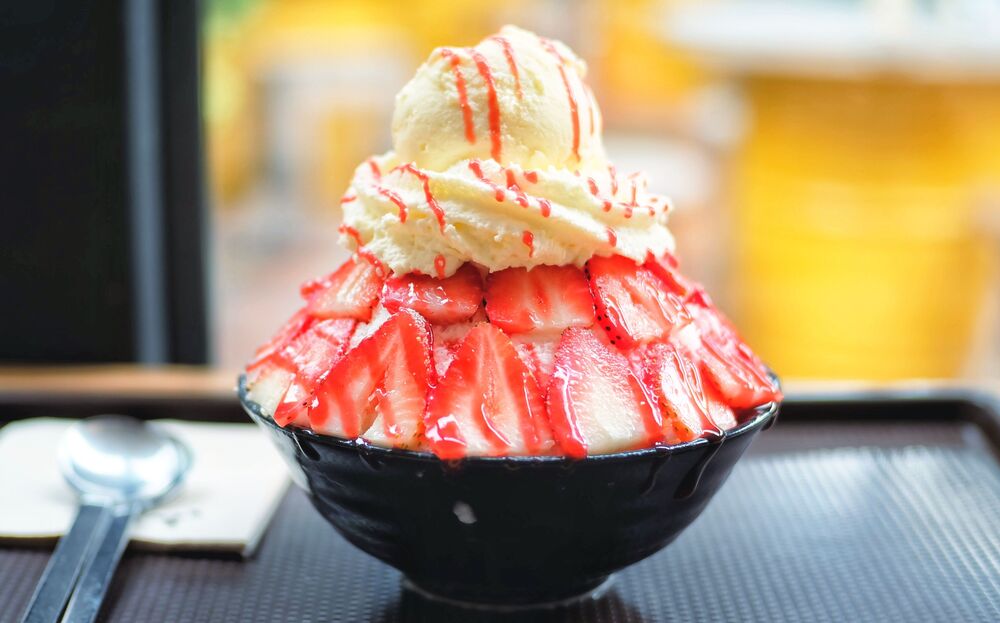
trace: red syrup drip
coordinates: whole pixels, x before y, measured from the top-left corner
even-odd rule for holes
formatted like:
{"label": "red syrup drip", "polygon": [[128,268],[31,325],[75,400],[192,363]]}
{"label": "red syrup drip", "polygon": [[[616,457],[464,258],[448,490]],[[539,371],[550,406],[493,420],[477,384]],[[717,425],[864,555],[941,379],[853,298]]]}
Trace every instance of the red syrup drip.
{"label": "red syrup drip", "polygon": [[399,218],[401,223],[405,223],[407,216],[407,207],[399,195],[390,189],[382,187],[377,188],[378,193],[387,198],[399,208]]}
{"label": "red syrup drip", "polygon": [[378,164],[373,158],[368,158],[367,162],[372,172],[372,173],[376,180],[381,179],[381,171]]}
{"label": "red syrup drip", "polygon": [[551,204],[548,200],[543,198],[539,198],[538,200],[541,213],[543,217],[548,218],[551,214],[552,209]]}
{"label": "red syrup drip", "polygon": [[535,184],[538,182],[538,175],[537,171],[529,170],[524,172],[524,176],[526,180],[530,183]]}
{"label": "red syrup drip", "polygon": [[550,40],[543,38],[539,38],[540,43],[548,52],[554,56],[557,61],[557,65],[566,93],[570,110],[573,133],[573,142],[572,151],[574,156],[579,163],[580,160],[579,148],[580,142],[580,123],[578,103],[573,93],[565,68],[565,61],[561,55]]}
{"label": "red syrup drip", "polygon": [[347,235],[351,237],[355,242],[358,248],[361,248],[363,245],[359,232],[354,228],[350,226],[345,224],[341,224],[339,228],[339,232]]}
{"label": "red syrup drip", "polygon": [[376,256],[363,247],[359,247],[356,251],[356,254],[366,260],[374,266],[378,276],[383,278],[388,275],[388,273],[384,265]]}
{"label": "red syrup drip", "polygon": [[[588,177],[587,180],[589,189],[592,195],[600,199],[599,187],[593,177]],[[602,203],[602,207],[603,211],[608,212],[612,209],[612,201],[603,198]]]}
{"label": "red syrup drip", "polygon": [[444,279],[445,275],[446,261],[443,255],[440,254],[435,257],[434,262],[435,269],[438,279]]}
{"label": "red syrup drip", "polygon": [[481,163],[477,160],[469,161],[469,168],[480,181],[489,186],[494,190],[494,196],[497,202],[501,202],[505,199],[506,193],[504,189],[487,179],[482,169]]}
{"label": "red syrup drip", "polygon": [[507,190],[512,190],[515,194],[515,201],[523,208],[528,208],[529,202],[526,195],[517,184],[514,172],[510,169],[506,169]]}
{"label": "red syrup drip", "polygon": [[488,117],[491,142],[491,157],[500,163],[502,148],[499,105],[493,76],[490,68],[484,56],[473,48],[470,53],[487,88]]}
{"label": "red syrup drip", "polygon": [[506,38],[499,36],[495,36],[490,38],[499,44],[502,48],[510,70],[515,82],[516,95],[519,100],[522,99],[522,91],[518,68],[510,42]]}
{"label": "red syrup drip", "polygon": [[609,174],[611,186],[612,195],[617,195],[618,191],[618,183],[616,170],[613,164],[609,164],[608,167]]}
{"label": "red syrup drip", "polygon": [[528,257],[532,258],[534,254],[534,237],[533,233],[529,230],[524,230],[522,237],[522,242],[528,247],[529,251]]}
{"label": "red syrup drip", "polygon": [[608,242],[612,247],[617,247],[617,236],[613,229],[609,227],[606,231]]}
{"label": "red syrup drip", "polygon": [[358,199],[356,195],[344,195],[340,200],[341,205],[352,202]]}
{"label": "red syrup drip", "polygon": [[456,89],[458,94],[459,104],[463,117],[466,137],[469,143],[474,143],[476,139],[471,106],[469,104],[466,88],[465,80],[460,68],[461,59],[453,50],[446,48],[441,48],[441,56],[449,61],[455,78]]}
{"label": "red syrup drip", "polygon": [[439,229],[444,234],[445,224],[445,217],[444,212],[431,192],[429,184],[429,177],[422,171],[416,167],[414,163],[408,163],[397,167],[402,171],[410,173],[419,179],[422,183],[426,202],[438,221]]}

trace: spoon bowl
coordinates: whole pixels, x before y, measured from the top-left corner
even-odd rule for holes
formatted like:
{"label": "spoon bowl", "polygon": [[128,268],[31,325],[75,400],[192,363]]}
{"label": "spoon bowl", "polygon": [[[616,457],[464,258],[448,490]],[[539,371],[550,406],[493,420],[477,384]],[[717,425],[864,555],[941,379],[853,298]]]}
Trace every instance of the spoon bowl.
{"label": "spoon bowl", "polygon": [[185,445],[161,429],[134,418],[120,415],[102,415],[75,422],[66,432],[58,448],[59,467],[66,481],[78,494],[81,505],[73,524],[57,545],[22,619],[22,623],[49,623],[60,620],[64,623],[90,623],[96,618],[103,598],[128,539],[129,528],[133,518],[161,501],[178,488],[191,466],[191,454]]}
{"label": "spoon bowl", "polygon": [[68,431],[60,444],[59,453],[60,469],[65,479],[86,503],[107,504],[134,502],[147,506],[156,503],[176,488],[186,473],[191,461],[190,453],[183,444],[161,430],[134,418],[117,415],[103,415],[77,422]]}

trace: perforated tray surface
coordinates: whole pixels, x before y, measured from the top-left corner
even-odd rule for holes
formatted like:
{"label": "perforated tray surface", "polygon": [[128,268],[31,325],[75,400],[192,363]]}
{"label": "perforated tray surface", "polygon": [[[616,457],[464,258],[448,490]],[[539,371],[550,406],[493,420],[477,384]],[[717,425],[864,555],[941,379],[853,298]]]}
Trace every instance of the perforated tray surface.
{"label": "perforated tray surface", "polygon": [[[1000,621],[1000,465],[987,439],[975,426],[957,421],[929,425],[904,421],[885,424],[785,422],[762,435],[702,516],[669,548],[619,574],[604,597],[543,613],[487,614],[432,604],[401,589],[399,573],[350,546],[314,511],[302,492],[291,490],[277,514],[255,559],[246,562],[212,557],[127,553],[109,594],[101,620],[137,622],[370,621],[385,623],[420,621],[597,621],[615,623],[658,621]],[[0,622],[16,621],[47,561],[48,549],[0,547]]]}

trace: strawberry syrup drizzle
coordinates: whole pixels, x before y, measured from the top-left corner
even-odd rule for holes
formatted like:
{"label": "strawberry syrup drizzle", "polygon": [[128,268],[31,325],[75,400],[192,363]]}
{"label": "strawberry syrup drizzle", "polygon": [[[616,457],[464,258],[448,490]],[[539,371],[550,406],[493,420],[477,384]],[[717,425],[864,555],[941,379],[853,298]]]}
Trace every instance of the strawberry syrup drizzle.
{"label": "strawberry syrup drizzle", "polygon": [[473,120],[472,110],[468,100],[465,80],[460,68],[461,59],[453,50],[446,48],[442,48],[441,53],[442,57],[449,61],[455,78],[456,89],[458,94],[459,104],[463,117],[466,137],[469,143],[475,143],[476,138]]}
{"label": "strawberry syrup drizzle", "polygon": [[590,193],[594,196],[602,200],[602,208],[604,212],[609,212],[612,207],[612,201],[601,198],[598,185],[592,176],[587,178]]}
{"label": "strawberry syrup drizzle", "polygon": [[341,224],[338,230],[341,233],[349,235],[355,242],[357,247],[361,248],[363,245],[359,232],[355,228],[345,224]]}
{"label": "strawberry syrup drizzle", "polygon": [[[475,176],[483,183],[489,186],[494,192],[495,199],[499,202],[505,201],[506,196],[506,190],[502,187],[487,178],[482,168],[482,163],[477,160],[471,160],[468,166]],[[515,201],[520,205],[525,208],[529,207],[530,203],[527,195],[518,187],[512,170],[501,167],[501,170],[505,171],[507,184],[508,189],[515,193]],[[551,213],[551,203],[546,199],[538,197],[536,198],[542,216],[548,218]]]}
{"label": "strawberry syrup drizzle", "polygon": [[390,189],[383,187],[377,187],[377,192],[388,199],[398,207],[399,211],[399,218],[401,223],[405,223],[407,216],[407,207],[399,195]]}
{"label": "strawberry syrup drizzle", "polygon": [[538,200],[541,213],[542,217],[548,218],[551,214],[552,209],[551,204],[548,200],[543,198],[539,198]]}
{"label": "strawberry syrup drizzle", "polygon": [[377,162],[372,158],[368,158],[367,163],[372,173],[376,180],[381,180],[381,171]]}
{"label": "strawberry syrup drizzle", "polygon": [[340,200],[341,205],[352,202],[358,199],[356,195],[344,195]]}
{"label": "strawberry syrup drizzle", "polygon": [[499,163],[501,159],[502,146],[500,120],[500,111],[494,79],[486,58],[477,50],[471,48],[470,53],[487,88],[488,119],[490,131],[491,145],[491,157]]}
{"label": "strawberry syrup drizzle", "polygon": [[517,184],[516,181],[515,175],[512,169],[506,169],[506,173],[507,189],[513,191],[515,194],[515,201],[523,208],[528,208],[529,204],[527,196],[520,188]]}
{"label": "strawberry syrup drizzle", "polygon": [[613,164],[609,164],[608,167],[609,174],[611,186],[611,192],[613,196],[618,194],[618,183],[616,170]]}
{"label": "strawberry syrup drizzle", "polygon": [[388,275],[388,271],[382,262],[372,253],[364,247],[359,247],[355,252],[358,256],[363,258],[374,266],[376,273],[381,279]]}
{"label": "strawberry syrup drizzle", "polygon": [[435,257],[434,262],[435,269],[438,279],[444,279],[445,277],[446,261],[443,255],[439,254]]}
{"label": "strawberry syrup drizzle", "polygon": [[612,247],[617,247],[617,236],[612,228],[608,227],[606,231],[608,242]]}
{"label": "strawberry syrup drizzle", "polygon": [[537,171],[531,170],[527,170],[529,171],[524,171],[523,175],[528,182],[534,184],[538,183],[538,175]]}
{"label": "strawberry syrup drizzle", "polygon": [[529,230],[524,230],[522,237],[522,242],[527,246],[529,250],[528,257],[532,258],[534,254],[534,237],[533,233]]}
{"label": "strawberry syrup drizzle", "polygon": [[505,190],[488,179],[486,177],[482,169],[481,161],[476,160],[470,161],[468,166],[473,173],[479,180],[493,189],[496,201],[501,202],[505,199],[506,195]]}
{"label": "strawberry syrup drizzle", "polygon": [[638,207],[637,198],[637,182],[634,177],[630,177],[631,189],[631,197],[630,202],[624,205],[624,218],[631,218],[635,207]]}
{"label": "strawberry syrup drizzle", "polygon": [[548,52],[554,56],[557,61],[557,65],[566,93],[570,109],[573,134],[573,144],[572,151],[574,156],[579,163],[580,160],[579,148],[580,142],[580,123],[578,103],[573,93],[565,68],[565,61],[561,55],[550,40],[543,38],[539,38],[540,43]]}
{"label": "strawberry syrup drizzle", "polygon": [[499,44],[502,48],[512,75],[513,75],[515,83],[516,95],[519,100],[522,99],[522,91],[518,68],[510,42],[506,38],[499,36],[494,36],[491,39]]}
{"label": "strawberry syrup drizzle", "polygon": [[410,173],[419,179],[422,183],[426,202],[438,221],[439,229],[444,234],[445,224],[445,219],[444,212],[431,192],[429,184],[429,179],[428,175],[416,167],[414,163],[407,163],[396,168],[399,170]]}

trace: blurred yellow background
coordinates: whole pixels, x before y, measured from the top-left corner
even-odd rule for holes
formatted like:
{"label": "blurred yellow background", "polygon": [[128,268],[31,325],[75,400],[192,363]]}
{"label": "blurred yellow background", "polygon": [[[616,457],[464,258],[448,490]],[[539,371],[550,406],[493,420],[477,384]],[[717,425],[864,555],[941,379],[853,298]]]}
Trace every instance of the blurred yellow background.
{"label": "blurred yellow background", "polygon": [[[679,208],[672,219],[684,270],[703,280],[755,348],[785,378],[995,377],[1000,374],[998,264],[1000,218],[1000,45],[989,45],[989,33],[1000,33],[1000,14],[969,14],[937,4],[901,1],[776,3],[779,19],[743,3],[630,0],[467,2],[268,0],[210,0],[206,7],[205,108],[212,190],[216,209],[217,352],[223,365],[237,365],[294,306],[297,282],[330,268],[346,254],[336,246],[337,202],[358,162],[390,147],[389,122],[395,93],[436,45],[470,45],[509,22],[564,40],[588,61],[591,83],[605,112],[607,149],[620,168],[649,171],[652,189],[672,196]],[[987,44],[956,55],[953,36],[974,44],[981,31]]]}

